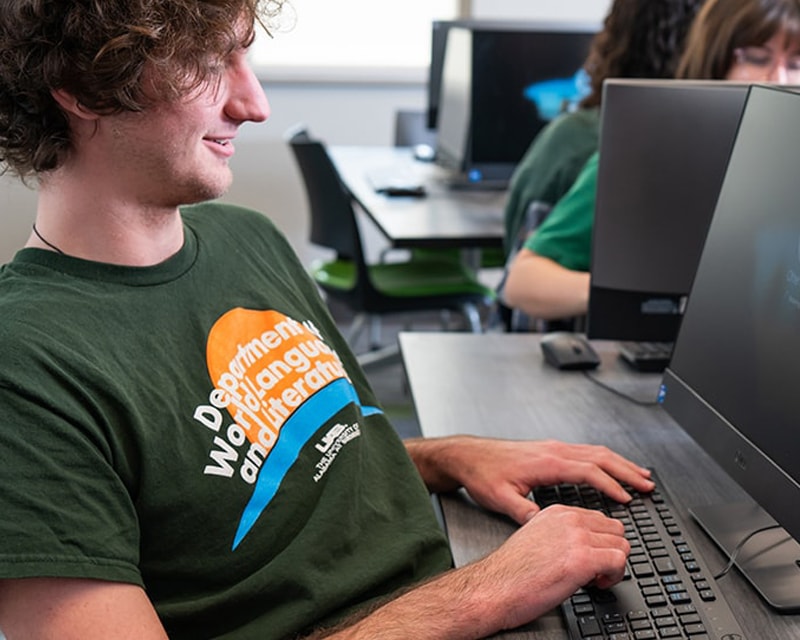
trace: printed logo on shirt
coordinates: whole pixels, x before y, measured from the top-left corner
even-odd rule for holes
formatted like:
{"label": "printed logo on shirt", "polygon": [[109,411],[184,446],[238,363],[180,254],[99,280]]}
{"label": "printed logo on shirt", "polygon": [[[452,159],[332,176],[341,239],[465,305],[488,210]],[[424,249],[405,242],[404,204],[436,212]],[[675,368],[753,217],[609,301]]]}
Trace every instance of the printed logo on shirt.
{"label": "printed logo on shirt", "polygon": [[[214,387],[206,404],[196,407],[193,418],[216,433],[204,474],[232,478],[238,472],[240,479],[254,486],[253,494],[244,511],[234,538],[233,550],[239,545],[276,494],[282,481],[297,459],[300,452],[321,426],[348,404],[360,402],[338,355],[323,340],[312,322],[300,322],[275,311],[261,311],[236,308],[221,316],[210,331],[207,344],[207,365]],[[336,424],[314,445],[321,455],[313,480],[320,481],[343,446],[360,435],[360,426]],[[364,416],[378,411],[375,407],[360,407]]]}

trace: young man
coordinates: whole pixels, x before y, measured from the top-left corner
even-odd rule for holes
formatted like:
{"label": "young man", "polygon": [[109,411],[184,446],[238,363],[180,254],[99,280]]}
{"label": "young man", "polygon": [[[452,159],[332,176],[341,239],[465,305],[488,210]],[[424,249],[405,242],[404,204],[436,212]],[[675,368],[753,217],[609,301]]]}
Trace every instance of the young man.
{"label": "young man", "polygon": [[[590,581],[606,586],[620,579],[629,548],[619,523],[594,512],[558,507],[541,511],[526,497],[532,486],[560,481],[589,482],[620,501],[628,498],[618,480],[644,491],[653,488],[645,470],[602,447],[546,442],[508,442],[461,437],[400,443],[319,296],[282,236],[261,214],[206,201],[221,195],[232,181],[228,163],[239,124],[267,119],[269,105],[245,57],[255,21],[280,8],[253,0],[10,0],[0,14],[0,156],[9,170],[39,182],[36,225],[26,246],[0,273],[0,451],[0,627],[9,639],[285,638],[303,635],[349,638],[477,638],[532,620]],[[453,571],[447,545],[431,512],[427,491],[450,491],[463,485],[480,504],[513,517],[522,526],[499,550],[473,565]]]}

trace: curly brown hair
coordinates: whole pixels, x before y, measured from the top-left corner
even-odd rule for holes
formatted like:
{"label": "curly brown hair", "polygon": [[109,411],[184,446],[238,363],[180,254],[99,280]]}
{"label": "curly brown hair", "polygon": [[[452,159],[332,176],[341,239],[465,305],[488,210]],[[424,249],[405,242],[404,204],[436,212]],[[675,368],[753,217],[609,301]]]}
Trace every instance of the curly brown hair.
{"label": "curly brown hair", "polygon": [[605,20],[603,29],[594,37],[588,58],[584,67],[590,77],[591,93],[580,103],[583,108],[595,107],[601,105],[603,80],[611,77],[634,78],[668,78],[673,77],[688,29],[704,0],[615,0]]}
{"label": "curly brown hair", "polygon": [[686,49],[677,69],[677,77],[689,79],[725,79],[734,61],[734,53],[737,48],[762,45],[781,31],[792,42],[800,42],[800,0],[709,0],[699,14],[688,35]]}
{"label": "curly brown hair", "polygon": [[[240,25],[260,23],[266,28],[279,12],[284,0],[3,0],[0,4],[0,160],[3,172],[10,171],[22,177],[57,169],[71,149],[69,121],[52,96],[54,89],[62,89],[73,95],[81,105],[100,114],[142,110],[156,102],[173,100],[204,85],[221,59],[243,44]],[[144,86],[143,71],[156,80]]]}

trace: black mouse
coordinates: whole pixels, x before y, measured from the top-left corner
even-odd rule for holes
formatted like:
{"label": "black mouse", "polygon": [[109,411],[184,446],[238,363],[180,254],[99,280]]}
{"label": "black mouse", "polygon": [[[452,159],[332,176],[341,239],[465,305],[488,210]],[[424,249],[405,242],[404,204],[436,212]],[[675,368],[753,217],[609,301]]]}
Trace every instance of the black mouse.
{"label": "black mouse", "polygon": [[600,365],[600,358],[586,338],[579,334],[567,332],[553,332],[542,337],[540,344],[545,360],[553,367],[564,370],[594,369]]}

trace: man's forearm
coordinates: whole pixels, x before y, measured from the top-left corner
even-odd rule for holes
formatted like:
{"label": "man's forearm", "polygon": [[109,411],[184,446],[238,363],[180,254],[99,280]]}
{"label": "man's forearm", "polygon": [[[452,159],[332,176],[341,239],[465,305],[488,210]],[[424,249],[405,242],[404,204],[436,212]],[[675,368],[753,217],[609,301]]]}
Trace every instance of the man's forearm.
{"label": "man's forearm", "polygon": [[395,598],[366,615],[344,623],[339,627],[313,634],[304,640],[372,640],[376,638],[383,640],[406,640],[411,637],[417,640],[469,640],[485,637],[504,627],[496,621],[502,617],[501,608],[502,604],[488,597],[488,585],[495,582],[496,578],[489,579],[487,572],[480,562],[461,569],[450,571]]}
{"label": "man's forearm", "polygon": [[313,640],[328,638],[336,640],[407,640],[475,640],[530,622],[559,604],[579,587],[593,581],[607,586],[620,580],[624,574],[625,560],[630,550],[622,524],[595,511],[556,505],[542,511],[518,529],[496,550],[484,558],[462,568],[451,570],[398,596],[359,620],[339,628],[312,636]]}

